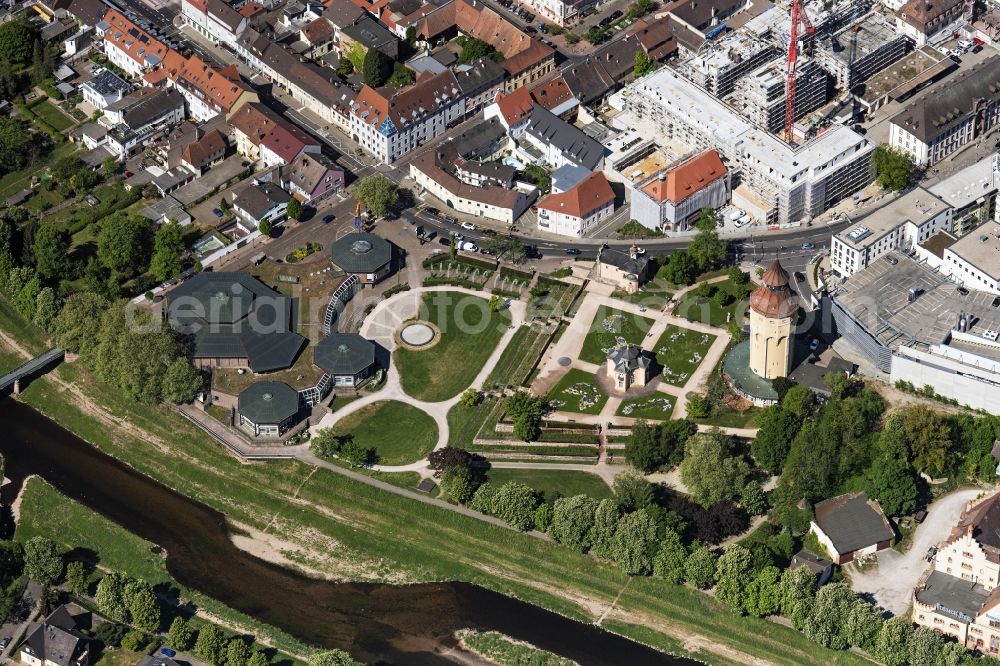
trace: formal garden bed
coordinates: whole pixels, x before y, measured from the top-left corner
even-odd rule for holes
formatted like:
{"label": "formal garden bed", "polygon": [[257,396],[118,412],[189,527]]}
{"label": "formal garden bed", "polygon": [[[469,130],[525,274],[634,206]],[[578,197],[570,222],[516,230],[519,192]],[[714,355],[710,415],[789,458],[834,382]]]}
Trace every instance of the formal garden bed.
{"label": "formal garden bed", "polygon": [[471,384],[499,343],[511,320],[509,311],[491,312],[487,302],[481,298],[457,292],[435,292],[424,295],[422,308],[427,314],[427,319],[440,330],[440,341],[431,348],[422,350],[396,349],[393,356],[403,390],[412,397],[431,402],[446,400],[460,393]]}
{"label": "formal garden bed", "polygon": [[608,353],[615,348],[629,344],[643,344],[646,335],[654,324],[653,320],[642,316],[601,305],[590,326],[579,355],[580,360],[601,365],[606,362]]}
{"label": "formal garden bed", "polygon": [[653,348],[657,362],[662,368],[662,378],[664,382],[680,387],[686,383],[697,369],[717,336],[673,325],[668,325]]}
{"label": "formal garden bed", "polygon": [[616,416],[654,420],[669,420],[678,400],[676,397],[658,392],[646,397],[629,400],[623,400],[616,412]]}
{"label": "formal garden bed", "polygon": [[576,368],[571,368],[569,372],[562,378],[550,392],[547,397],[550,409],[562,412],[572,412],[598,415],[609,397],[600,390],[596,377],[592,374]]}

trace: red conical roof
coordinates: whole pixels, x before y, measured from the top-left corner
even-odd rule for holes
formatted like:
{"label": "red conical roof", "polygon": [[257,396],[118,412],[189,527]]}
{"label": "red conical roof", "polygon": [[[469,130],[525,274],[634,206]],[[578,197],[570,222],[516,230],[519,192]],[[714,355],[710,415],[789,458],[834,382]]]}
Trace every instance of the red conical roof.
{"label": "red conical roof", "polygon": [[798,309],[798,299],[789,287],[789,276],[778,260],[775,260],[763,275],[762,282],[752,293],[750,297],[750,307],[763,316],[775,318],[786,318],[792,316]]}

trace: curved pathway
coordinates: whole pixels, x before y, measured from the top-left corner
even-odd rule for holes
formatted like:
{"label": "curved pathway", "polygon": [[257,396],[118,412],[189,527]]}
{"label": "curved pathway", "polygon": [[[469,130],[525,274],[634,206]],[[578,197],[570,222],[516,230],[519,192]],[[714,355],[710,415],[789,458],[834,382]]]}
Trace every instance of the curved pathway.
{"label": "curved pathway", "polygon": [[[434,419],[438,429],[438,439],[434,451],[446,447],[449,440],[447,413],[461,399],[461,394],[441,402],[429,402],[418,400],[408,395],[402,388],[398,372],[391,360],[391,352],[396,349],[395,334],[403,323],[419,314],[424,294],[434,292],[456,292],[488,300],[493,294],[455,286],[437,286],[433,287],[420,287],[396,294],[378,303],[375,308],[365,319],[360,334],[365,338],[376,342],[390,352],[390,366],[387,371],[386,383],[380,390],[367,394],[336,411],[325,415],[315,427],[320,428],[331,427],[346,416],[377,402],[392,400],[404,402],[423,411]],[[511,326],[504,334],[469,387],[480,389],[491,372],[516,331],[525,321],[526,305],[522,300],[509,301],[508,311],[511,315]],[[428,460],[424,459],[405,465],[373,465],[372,469],[383,472],[417,472],[424,476],[429,475]],[[317,459],[305,450],[296,452],[296,458],[315,465]]]}

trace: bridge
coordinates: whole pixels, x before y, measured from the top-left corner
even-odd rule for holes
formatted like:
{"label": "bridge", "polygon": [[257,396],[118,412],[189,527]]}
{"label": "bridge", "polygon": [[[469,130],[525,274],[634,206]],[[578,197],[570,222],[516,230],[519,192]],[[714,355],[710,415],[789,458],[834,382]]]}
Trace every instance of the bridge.
{"label": "bridge", "polygon": [[21,391],[21,380],[40,372],[47,370],[51,365],[55,365],[62,361],[65,355],[64,349],[53,348],[43,352],[0,378],[0,393],[6,392],[11,386],[15,395]]}

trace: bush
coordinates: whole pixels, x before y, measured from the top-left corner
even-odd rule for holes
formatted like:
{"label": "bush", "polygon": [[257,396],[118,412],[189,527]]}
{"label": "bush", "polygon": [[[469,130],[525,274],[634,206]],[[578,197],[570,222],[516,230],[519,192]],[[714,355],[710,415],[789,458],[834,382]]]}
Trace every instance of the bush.
{"label": "bush", "polygon": [[94,637],[106,647],[116,648],[120,646],[123,639],[129,630],[126,626],[112,622],[105,622],[98,627],[94,633]]}
{"label": "bush", "polygon": [[141,631],[135,630],[130,630],[122,638],[120,642],[121,649],[138,653],[146,644],[146,637]]}

